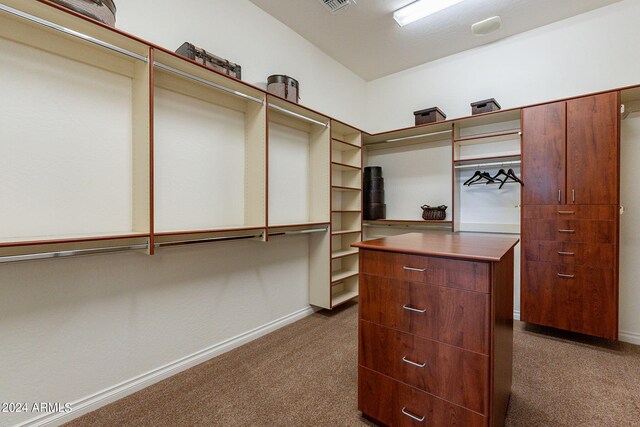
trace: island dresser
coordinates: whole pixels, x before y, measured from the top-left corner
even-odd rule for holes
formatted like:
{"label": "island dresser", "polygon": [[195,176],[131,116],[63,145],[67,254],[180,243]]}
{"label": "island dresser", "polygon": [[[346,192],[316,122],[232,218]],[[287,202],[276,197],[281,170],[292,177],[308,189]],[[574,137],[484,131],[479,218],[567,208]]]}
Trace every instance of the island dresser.
{"label": "island dresser", "polygon": [[503,426],[510,396],[512,376],[514,247],[519,239],[448,233],[411,233],[402,235],[355,243],[359,250],[361,275],[359,317],[359,355],[358,406],[364,417],[381,425],[394,426]]}

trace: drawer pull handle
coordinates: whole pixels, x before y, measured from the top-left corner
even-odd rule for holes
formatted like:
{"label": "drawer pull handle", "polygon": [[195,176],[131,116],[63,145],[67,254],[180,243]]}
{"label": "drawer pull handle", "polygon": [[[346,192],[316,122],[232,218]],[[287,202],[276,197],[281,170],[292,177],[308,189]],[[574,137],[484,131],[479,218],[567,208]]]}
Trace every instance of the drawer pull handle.
{"label": "drawer pull handle", "polygon": [[403,266],[404,271],[405,270],[419,272],[425,272],[426,270],[426,268],[414,268],[406,266]]}
{"label": "drawer pull handle", "polygon": [[558,273],[558,277],[565,278],[575,278],[575,275],[570,275]]}
{"label": "drawer pull handle", "polygon": [[558,214],[572,215],[575,214],[575,211],[558,211]]}
{"label": "drawer pull handle", "polygon": [[573,229],[559,229],[558,232],[563,233],[575,233],[575,230]]}
{"label": "drawer pull handle", "polygon": [[419,309],[407,306],[408,305],[403,305],[403,308],[406,310],[419,313],[424,313],[428,310],[426,309]]}
{"label": "drawer pull handle", "polygon": [[414,366],[421,368],[424,368],[426,365],[426,363],[422,363],[422,364],[414,362],[406,358],[406,356],[402,358],[403,362],[407,363]]}
{"label": "drawer pull handle", "polygon": [[423,422],[425,420],[425,416],[422,416],[421,418],[410,413],[406,411],[406,407],[403,407],[402,409],[402,413],[408,417],[414,420],[419,422]]}
{"label": "drawer pull handle", "polygon": [[572,256],[576,254],[573,252],[558,251],[557,253],[560,255],[565,255]]}

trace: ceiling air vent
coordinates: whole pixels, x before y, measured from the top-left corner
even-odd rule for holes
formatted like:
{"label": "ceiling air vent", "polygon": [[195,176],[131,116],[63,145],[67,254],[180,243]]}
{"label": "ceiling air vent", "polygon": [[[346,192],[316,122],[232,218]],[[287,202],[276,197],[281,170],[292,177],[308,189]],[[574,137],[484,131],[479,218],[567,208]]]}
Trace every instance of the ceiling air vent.
{"label": "ceiling air vent", "polygon": [[355,2],[354,0],[320,0],[320,2],[324,4],[324,5],[331,13],[335,13]]}

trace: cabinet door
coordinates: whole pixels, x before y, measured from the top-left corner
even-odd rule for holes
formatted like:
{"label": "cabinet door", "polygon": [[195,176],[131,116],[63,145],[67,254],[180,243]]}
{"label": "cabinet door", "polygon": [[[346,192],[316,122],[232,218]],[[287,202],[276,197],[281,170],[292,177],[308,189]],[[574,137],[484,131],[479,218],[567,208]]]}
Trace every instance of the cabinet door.
{"label": "cabinet door", "polygon": [[567,203],[586,204],[618,204],[619,150],[619,123],[618,112],[619,104],[618,91],[576,99],[567,102]]}
{"label": "cabinet door", "polygon": [[566,102],[558,102],[523,109],[522,124],[523,133],[522,152],[522,174],[525,185],[523,189],[523,204],[546,205],[563,203],[566,199],[565,184],[566,136]]}

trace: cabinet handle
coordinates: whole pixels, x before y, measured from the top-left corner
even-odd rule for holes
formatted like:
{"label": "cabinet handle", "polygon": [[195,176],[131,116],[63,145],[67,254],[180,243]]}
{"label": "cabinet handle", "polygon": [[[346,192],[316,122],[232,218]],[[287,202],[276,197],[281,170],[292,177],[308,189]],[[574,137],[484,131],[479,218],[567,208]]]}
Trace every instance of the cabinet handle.
{"label": "cabinet handle", "polygon": [[575,214],[575,211],[558,211],[558,214],[571,214],[571,215]]}
{"label": "cabinet handle", "polygon": [[406,266],[403,266],[404,271],[405,270],[419,272],[425,272],[426,270],[426,268],[414,268]]}
{"label": "cabinet handle", "polygon": [[558,232],[563,233],[575,233],[575,230],[573,229],[559,229]]}
{"label": "cabinet handle", "polygon": [[572,189],[572,202],[576,203],[575,202],[575,189]]}
{"label": "cabinet handle", "polygon": [[575,275],[570,275],[558,273],[558,277],[565,278],[571,278],[571,279],[575,278]]}
{"label": "cabinet handle", "polygon": [[406,407],[403,407],[402,409],[402,413],[408,417],[414,420],[419,422],[423,422],[425,420],[425,416],[423,416],[420,418],[406,411]]}
{"label": "cabinet handle", "polygon": [[405,356],[402,358],[403,362],[404,362],[409,364],[420,368],[424,368],[426,365],[426,363],[422,363],[422,364],[415,362],[412,361],[406,358],[406,356]]}
{"label": "cabinet handle", "polygon": [[575,255],[575,253],[573,252],[558,251],[557,253],[560,255]]}
{"label": "cabinet handle", "polygon": [[561,190],[558,190],[558,203],[561,203]]}
{"label": "cabinet handle", "polygon": [[419,309],[407,306],[408,305],[403,305],[403,308],[406,310],[419,313],[424,313],[428,310],[426,309]]}

